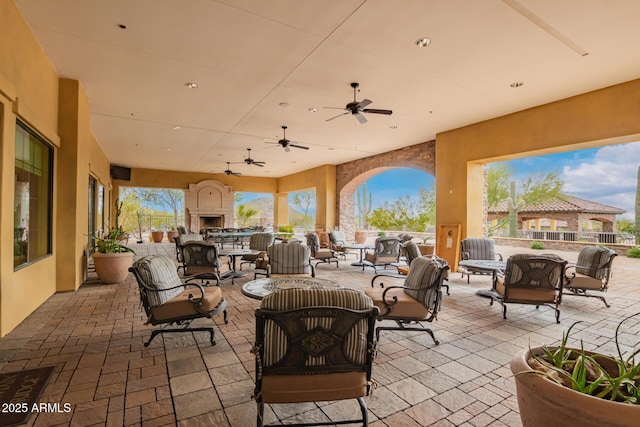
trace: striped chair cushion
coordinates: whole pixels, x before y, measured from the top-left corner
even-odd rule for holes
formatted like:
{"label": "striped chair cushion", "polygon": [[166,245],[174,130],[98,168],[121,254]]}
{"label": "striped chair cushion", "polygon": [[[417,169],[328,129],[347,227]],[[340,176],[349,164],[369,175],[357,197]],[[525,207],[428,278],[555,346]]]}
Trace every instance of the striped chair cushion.
{"label": "striped chair cushion", "polygon": [[610,249],[598,246],[586,246],[580,250],[577,262],[576,272],[580,274],[598,279],[604,279],[607,274],[607,269],[605,267],[614,252]]}
{"label": "striped chair cushion", "polygon": [[466,259],[494,260],[495,258],[494,241],[487,238],[468,238],[461,241],[461,251],[469,257]]}
{"label": "striped chair cushion", "polygon": [[[302,308],[323,306],[338,307],[356,310],[365,310],[374,306],[371,298],[358,291],[350,289],[297,289],[285,289],[268,295],[262,300],[260,308],[264,310],[282,311]],[[277,324],[268,318],[265,322],[265,335],[264,366],[272,366],[282,359],[286,353],[288,345],[286,332]],[[346,354],[357,363],[364,363],[367,349],[367,322],[365,318],[356,323],[353,329],[349,331],[343,344]],[[319,327],[326,330],[330,330],[334,321],[332,317],[319,317],[305,319],[306,330],[312,330]],[[307,355],[305,364],[309,366],[321,366],[327,363],[325,356],[317,356]]]}
{"label": "striped chair cushion", "polygon": [[438,287],[440,274],[443,268],[447,265],[445,261],[438,258],[434,258],[418,257],[413,260],[410,266],[409,273],[404,283],[406,293],[413,298],[422,303],[425,307],[430,308],[432,307],[440,289]]}
{"label": "striped chair cushion", "polygon": [[184,234],[179,234],[178,241],[180,245],[182,245],[187,242],[190,241],[201,241],[203,237],[199,234],[195,233],[186,233]]}
{"label": "striped chair cushion", "polygon": [[406,259],[407,264],[410,265],[414,259],[420,257],[421,255],[420,249],[419,249],[418,245],[414,242],[409,240],[404,242],[403,245],[405,253]]}
{"label": "striped chair cushion", "polygon": [[270,269],[270,273],[275,274],[311,274],[310,255],[310,247],[299,243],[284,243],[282,244],[275,244],[269,247],[267,251],[269,259]]}
{"label": "striped chair cushion", "polygon": [[338,245],[343,246],[347,244],[346,240],[346,236],[344,232],[340,230],[335,230],[331,232],[330,231],[329,236],[330,240],[333,245]]}
{"label": "striped chair cushion", "polygon": [[306,243],[309,247],[311,250],[312,254],[317,252],[320,248],[320,243],[318,235],[314,233],[309,233],[305,235],[306,239]]}
{"label": "striped chair cushion", "polygon": [[[177,273],[174,262],[169,258],[163,255],[149,255],[135,262],[134,265],[145,284],[150,288],[159,290],[172,288],[183,285]],[[183,287],[179,287],[168,291],[161,292],[147,291],[150,306],[155,307],[160,306],[183,292]]]}
{"label": "striped chair cushion", "polygon": [[249,243],[249,248],[255,250],[266,251],[268,247],[274,243],[275,237],[272,233],[256,233],[251,235]]}

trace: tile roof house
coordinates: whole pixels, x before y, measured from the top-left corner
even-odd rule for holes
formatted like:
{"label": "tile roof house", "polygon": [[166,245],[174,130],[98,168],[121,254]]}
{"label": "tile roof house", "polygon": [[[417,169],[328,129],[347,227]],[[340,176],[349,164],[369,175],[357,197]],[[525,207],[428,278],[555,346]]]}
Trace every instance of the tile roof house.
{"label": "tile roof house", "polygon": [[[518,222],[521,226],[518,228],[523,229],[522,224],[526,221],[534,219],[548,219],[566,223],[566,230],[580,230],[580,224],[590,221],[598,221],[602,223],[602,228],[604,232],[611,232],[615,230],[616,215],[624,214],[625,210],[593,201],[567,195],[560,196],[537,204],[524,206],[518,213]],[[500,219],[508,216],[507,200],[499,203],[495,209],[489,211],[487,216],[488,220]]]}

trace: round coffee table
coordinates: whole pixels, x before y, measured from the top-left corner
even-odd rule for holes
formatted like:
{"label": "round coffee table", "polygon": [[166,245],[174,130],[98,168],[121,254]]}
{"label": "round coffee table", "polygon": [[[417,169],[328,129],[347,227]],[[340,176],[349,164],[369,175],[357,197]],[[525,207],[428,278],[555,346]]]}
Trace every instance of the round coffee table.
{"label": "round coffee table", "polygon": [[279,291],[283,289],[297,288],[308,289],[340,289],[344,286],[330,280],[317,278],[303,277],[298,278],[294,277],[276,277],[274,278],[263,278],[250,281],[243,285],[241,290],[243,294],[251,298],[258,299],[262,299],[271,293]]}

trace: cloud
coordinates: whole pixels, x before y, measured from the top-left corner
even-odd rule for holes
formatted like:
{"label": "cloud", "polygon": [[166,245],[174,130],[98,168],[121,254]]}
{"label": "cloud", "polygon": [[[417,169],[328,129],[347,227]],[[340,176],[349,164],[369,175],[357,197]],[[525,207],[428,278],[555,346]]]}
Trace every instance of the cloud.
{"label": "cloud", "polygon": [[562,168],[561,178],[564,182],[564,191],[569,194],[621,208],[627,211],[624,217],[630,218],[634,216],[638,168],[640,164],[640,142],[604,147],[598,150],[592,159],[577,158],[575,164],[569,161]]}

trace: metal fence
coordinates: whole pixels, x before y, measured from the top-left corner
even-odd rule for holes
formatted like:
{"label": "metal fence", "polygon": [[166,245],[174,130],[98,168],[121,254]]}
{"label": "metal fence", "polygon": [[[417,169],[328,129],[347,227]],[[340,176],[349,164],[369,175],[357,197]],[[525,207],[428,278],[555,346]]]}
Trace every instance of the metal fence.
{"label": "metal fence", "polygon": [[[537,240],[567,241],[572,242],[585,242],[607,244],[621,244],[632,245],[636,244],[635,237],[632,233],[614,232],[582,231],[562,231],[540,230],[518,230],[518,238]],[[501,230],[496,230],[493,236],[500,237],[510,237],[505,234],[508,232]]]}

